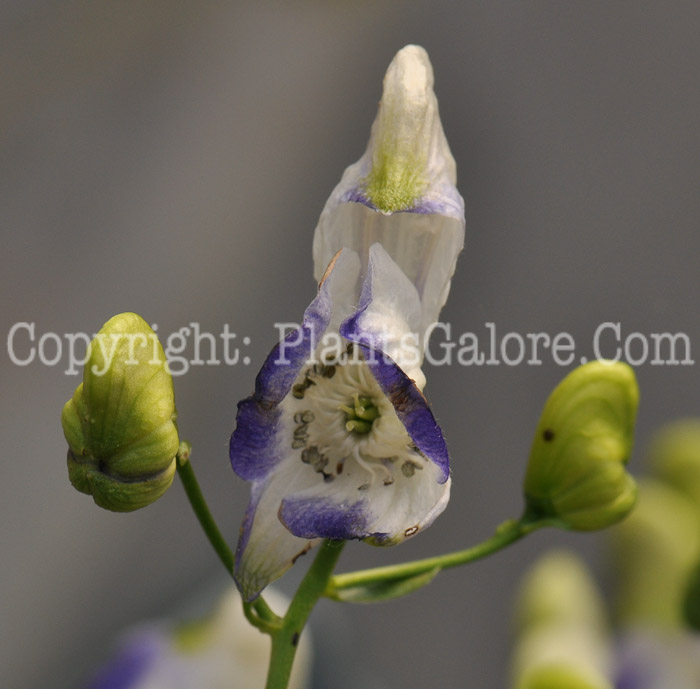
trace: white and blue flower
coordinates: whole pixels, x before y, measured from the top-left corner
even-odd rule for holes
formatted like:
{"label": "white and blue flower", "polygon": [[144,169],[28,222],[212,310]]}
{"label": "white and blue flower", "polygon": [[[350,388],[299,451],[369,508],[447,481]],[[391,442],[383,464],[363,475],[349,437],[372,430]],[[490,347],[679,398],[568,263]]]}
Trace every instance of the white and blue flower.
{"label": "white and blue flower", "polygon": [[[84,685],[84,689],[248,689],[264,685],[268,664],[269,640],[245,620],[238,591],[230,588],[217,602],[213,612],[203,619],[184,623],[163,619],[143,623],[128,631],[120,640],[114,654],[93,675]],[[306,631],[301,637],[295,663],[291,673],[289,689],[303,689],[310,684],[311,662],[311,639]],[[267,601],[277,610],[285,610],[289,600],[273,590],[268,592]]]}
{"label": "white and blue flower", "polygon": [[[404,281],[405,295],[412,286],[378,243],[371,248],[367,275],[356,295],[347,286],[356,285],[361,263],[356,253],[346,249],[339,253],[321,284],[318,295],[307,309],[301,326],[273,349],[257,378],[255,394],[239,403],[236,429],[231,437],[230,454],[235,473],[252,483],[252,494],[236,553],[235,577],[245,598],[252,599],[319,539],[362,539],[377,545],[395,544],[428,526],[443,510],[449,498],[449,460],[443,436],[421,391],[396,361],[412,356],[398,344],[410,330],[397,311],[386,330],[383,315],[397,299],[392,285]],[[413,288],[414,306],[418,298]]]}
{"label": "white and blue flower", "polygon": [[385,78],[383,96],[365,156],[346,171],[323,211],[314,238],[315,273],[320,285],[318,295],[307,309],[301,325],[276,346],[258,374],[254,395],[239,403],[235,430],[230,441],[230,456],[235,473],[252,483],[251,498],[240,534],[234,574],[244,598],[251,601],[271,581],[280,576],[319,539],[360,539],[378,545],[396,544],[427,527],[443,511],[449,499],[450,473],[446,443],[422,392],[426,381],[421,368],[427,334],[446,299],[457,256],[464,242],[463,202],[455,187],[455,165],[440,125],[430,63],[424,49],[408,45],[393,59]]}

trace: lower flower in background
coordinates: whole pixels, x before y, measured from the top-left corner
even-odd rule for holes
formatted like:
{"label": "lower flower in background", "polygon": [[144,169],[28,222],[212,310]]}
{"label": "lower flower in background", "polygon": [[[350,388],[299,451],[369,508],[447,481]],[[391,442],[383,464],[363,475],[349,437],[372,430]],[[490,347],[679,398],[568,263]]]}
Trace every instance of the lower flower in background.
{"label": "lower flower in background", "polygon": [[673,631],[648,628],[626,632],[619,641],[617,652],[617,665],[615,689],[697,689],[700,685],[700,638],[679,630]]}
{"label": "lower flower in background", "polygon": [[449,498],[449,460],[443,436],[414,378],[421,378],[411,367],[412,351],[406,344],[413,330],[412,314],[420,315],[416,290],[379,244],[372,246],[367,274],[359,287],[359,257],[351,250],[342,250],[330,266],[315,299],[305,313],[302,326],[273,349],[257,378],[255,394],[239,403],[237,423],[230,445],[231,464],[238,475],[252,483],[252,494],[236,553],[235,578],[246,600],[252,599],[271,581],[282,574],[319,539],[362,539],[379,546],[397,543],[425,528],[443,511]]}
{"label": "lower flower in background", "polygon": [[[178,624],[165,620],[146,623],[125,634],[114,655],[94,676],[83,689],[250,689],[264,686],[269,654],[269,640],[256,629],[249,625],[243,614],[240,596],[234,589],[229,589],[219,600],[211,616],[198,621]],[[311,643],[307,632],[300,639],[297,657],[289,685],[289,689],[307,689],[310,685],[311,657]],[[285,609],[288,601],[276,591],[266,591],[267,602],[277,609]]]}
{"label": "lower flower in background", "polygon": [[563,551],[555,551],[543,556],[528,573],[521,585],[517,608],[518,639],[513,657],[511,686],[517,689],[614,689],[610,680],[612,664],[609,632],[604,606],[596,587],[585,567],[574,554]]}

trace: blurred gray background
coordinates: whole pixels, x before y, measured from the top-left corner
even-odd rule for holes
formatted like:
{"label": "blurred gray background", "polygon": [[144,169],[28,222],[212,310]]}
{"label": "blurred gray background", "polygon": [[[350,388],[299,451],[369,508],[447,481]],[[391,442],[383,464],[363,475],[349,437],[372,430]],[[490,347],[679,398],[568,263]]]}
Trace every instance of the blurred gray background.
{"label": "blurred gray background", "polygon": [[[35,322],[37,340],[43,333],[94,332],[115,312],[136,310],[166,335],[194,321],[215,334],[226,325],[249,340],[250,365],[196,367],[175,380],[181,432],[195,446],[193,459],[213,510],[233,544],[249,491],[228,466],[227,447],[237,400],[250,393],[256,371],[277,337],[272,323],[298,319],[314,294],[310,239],[323,203],[345,168],[363,153],[388,61],[407,42],[423,44],[432,58],[444,127],[456,160],[466,208],[467,240],[444,316],[457,334],[470,330],[486,338],[485,322],[494,322],[499,332],[571,332],[579,355],[591,356],[593,332],[602,321],[620,321],[624,333],[684,332],[691,338],[695,366],[638,366],[642,398],[634,465],[639,472],[650,433],[667,420],[698,413],[700,352],[698,258],[700,254],[700,5],[696,2],[573,1],[507,2],[218,2],[5,0],[0,9],[0,212],[3,341],[16,321]],[[175,607],[218,576],[219,565],[203,537],[177,482],[161,501],[137,514],[105,513],[69,486],[59,411],[80,380],[65,374],[66,358],[55,366],[13,366],[6,349],[1,358],[3,454],[0,482],[0,683],[5,689],[76,688],[124,626]],[[512,596],[517,578],[537,553],[564,542],[599,560],[601,537],[546,532],[477,565],[444,573],[431,586],[406,599],[378,606],[350,607],[322,601],[314,623],[345,663],[323,687],[370,687],[352,668],[369,667],[376,687],[506,687]],[[495,525],[521,509],[520,485],[535,423],[547,393],[568,370],[545,359],[543,366],[427,368],[429,396],[452,451],[454,480],[451,505],[429,531],[397,549],[382,550],[352,543],[342,556],[341,570],[383,564],[465,546],[487,537]],[[23,356],[29,345],[25,334],[16,341]],[[288,588],[308,562],[284,582]]]}

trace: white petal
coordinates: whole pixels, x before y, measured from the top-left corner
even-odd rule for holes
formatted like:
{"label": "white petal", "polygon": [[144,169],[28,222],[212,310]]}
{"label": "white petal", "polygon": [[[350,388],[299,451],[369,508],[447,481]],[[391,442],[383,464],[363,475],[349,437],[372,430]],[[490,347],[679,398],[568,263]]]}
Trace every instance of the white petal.
{"label": "white petal", "polygon": [[370,338],[372,347],[381,351],[392,359],[421,390],[425,384],[425,377],[421,369],[423,354],[422,310],[417,290],[380,244],[375,244],[370,248],[369,270],[363,289],[363,308],[355,315],[353,329]]}
{"label": "white petal", "polygon": [[296,559],[319,541],[295,537],[283,526],[278,517],[278,513],[282,500],[288,493],[303,490],[317,483],[318,476],[310,471],[301,471],[297,452],[282,460],[264,482],[258,483],[253,486],[248,518],[253,519],[247,541],[239,543],[235,572],[236,580],[244,599],[251,600],[268,584],[281,576],[292,566]]}
{"label": "white petal", "polygon": [[[440,470],[428,461],[418,462],[416,457],[395,457],[391,470],[369,464],[361,465],[348,460],[343,473],[330,484],[318,482],[313,486],[301,492],[289,492],[280,509],[280,518],[291,531],[298,533],[318,533],[331,538],[362,538],[375,545],[392,545],[414,535],[431,524],[445,508],[449,500],[451,479],[439,484]],[[411,466],[410,471],[404,468],[405,463]]]}
{"label": "white petal", "polygon": [[366,152],[360,160],[346,170],[323,210],[314,237],[315,276],[319,279],[333,255],[344,246],[357,251],[366,269],[370,245],[380,242],[418,291],[423,307],[424,328],[435,321],[447,297],[457,258],[464,244],[464,203],[455,187],[455,164],[444,135],[433,90],[432,68],[424,49],[408,45],[394,57],[385,77],[384,92]]}

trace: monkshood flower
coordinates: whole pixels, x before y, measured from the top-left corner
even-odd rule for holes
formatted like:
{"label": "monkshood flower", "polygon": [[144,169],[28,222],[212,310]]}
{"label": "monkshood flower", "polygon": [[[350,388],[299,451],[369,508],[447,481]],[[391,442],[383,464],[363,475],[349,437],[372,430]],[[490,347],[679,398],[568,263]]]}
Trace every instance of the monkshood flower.
{"label": "monkshood flower", "polygon": [[384,80],[383,93],[366,152],[359,161],[347,168],[323,209],[314,237],[313,249],[315,277],[319,282],[333,256],[342,248],[354,249],[360,257],[363,275],[368,262],[370,246],[379,242],[415,287],[419,296],[420,310],[417,325],[421,334],[435,321],[447,298],[458,255],[464,245],[464,203],[456,188],[456,166],[444,134],[433,89],[433,71],[426,50],[410,44],[397,53],[389,67]]}
{"label": "monkshood flower", "polygon": [[384,91],[365,156],[347,170],[324,208],[314,238],[315,274],[320,283],[319,294],[306,311],[302,324],[274,349],[257,377],[255,394],[239,404],[236,429],[231,437],[230,454],[235,473],[252,483],[252,494],[238,543],[234,575],[245,599],[250,600],[320,539],[361,539],[378,546],[397,543],[427,527],[443,511],[449,498],[449,461],[443,437],[421,392],[426,380],[421,369],[426,328],[435,321],[447,297],[456,260],[464,241],[463,202],[455,187],[455,167],[439,119],[431,65],[423,48],[408,45],[393,59],[384,81]]}
{"label": "monkshood flower", "polygon": [[[257,377],[254,395],[239,403],[236,428],[231,438],[230,455],[235,473],[252,483],[251,497],[236,551],[235,577],[245,599],[250,600],[320,539],[362,539],[376,545],[396,544],[428,526],[445,509],[449,496],[449,462],[444,438],[420,390],[397,362],[403,358],[399,342],[410,323],[400,315],[419,303],[416,290],[380,244],[374,244],[369,251],[367,274],[360,285],[361,260],[355,252],[344,248],[332,262],[320,284],[318,295],[307,309],[301,325],[274,348]],[[389,320],[382,317],[393,308],[394,316]]]}
{"label": "monkshood flower", "polygon": [[[230,590],[219,600],[213,613],[207,618],[193,622],[175,624],[166,620],[143,624],[125,635],[112,658],[90,679],[83,689],[247,689],[264,686],[269,654],[269,643],[266,637],[250,626],[244,616],[239,595],[235,590]],[[302,689],[309,684],[311,644],[307,634],[302,634],[289,685],[289,689]],[[276,609],[285,609],[287,601],[275,591],[270,591],[267,599]]]}

